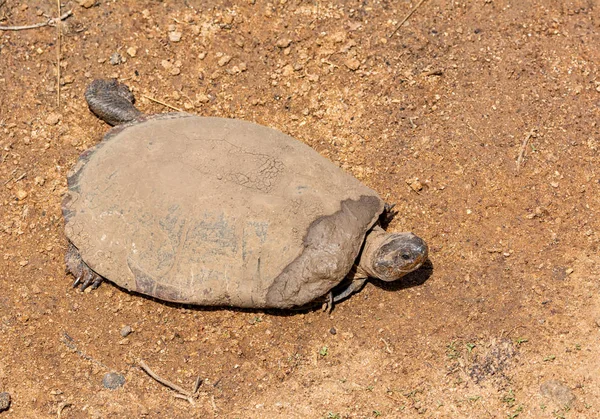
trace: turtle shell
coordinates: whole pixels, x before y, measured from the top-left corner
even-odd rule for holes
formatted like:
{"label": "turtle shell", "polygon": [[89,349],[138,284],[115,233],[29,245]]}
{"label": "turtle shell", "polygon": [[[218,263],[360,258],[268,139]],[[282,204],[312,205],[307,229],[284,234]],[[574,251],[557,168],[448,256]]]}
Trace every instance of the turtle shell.
{"label": "turtle shell", "polygon": [[359,253],[367,231],[375,224],[385,205],[375,192],[304,144],[274,129],[239,120],[203,117],[178,113],[157,115],[113,128],[98,145],[83,153],[68,177],[68,191],[63,203],[66,235],[89,267],[103,277],[126,289],[168,301],[205,305],[264,308],[269,307],[285,308],[305,304],[325,294],[348,274]]}

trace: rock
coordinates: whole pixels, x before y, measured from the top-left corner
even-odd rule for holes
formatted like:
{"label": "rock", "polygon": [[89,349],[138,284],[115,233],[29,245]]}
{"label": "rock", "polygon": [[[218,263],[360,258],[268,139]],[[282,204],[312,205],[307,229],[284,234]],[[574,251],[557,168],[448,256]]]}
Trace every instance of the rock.
{"label": "rock", "polygon": [[19,201],[24,200],[28,195],[29,194],[25,191],[23,190],[19,190],[16,192],[16,196]]}
{"label": "rock", "polygon": [[0,393],[0,412],[2,412],[6,410],[10,407],[11,401],[11,397],[9,393],[7,392],[4,392]]}
{"label": "rock", "polygon": [[181,40],[182,34],[183,33],[175,31],[169,33],[169,40],[172,42],[178,42]]}
{"label": "rock", "polygon": [[169,72],[172,76],[176,76],[180,74],[181,72],[180,68],[176,67],[172,67]]}
{"label": "rock", "polygon": [[349,59],[345,61],[345,65],[351,70],[354,71],[358,70],[360,66],[360,62],[358,59],[354,58],[349,58]]}
{"label": "rock", "polygon": [[127,325],[121,329],[120,334],[122,337],[126,337],[133,332],[133,330],[131,326]]}
{"label": "rock", "polygon": [[288,64],[289,65],[284,66],[282,71],[282,75],[285,77],[291,76],[294,72],[294,69],[292,65]]}
{"label": "rock", "polygon": [[133,58],[134,57],[136,56],[137,52],[137,48],[133,47],[129,47],[126,51],[129,56]]}
{"label": "rock", "polygon": [[112,54],[109,59],[109,63],[112,65],[118,65],[122,63],[123,61],[123,59],[121,55],[117,52],[116,52]]}
{"label": "rock", "polygon": [[111,372],[104,375],[102,382],[103,386],[108,389],[113,390],[123,386],[125,383],[125,377],[117,372]]}
{"label": "rock", "polygon": [[291,39],[287,38],[281,38],[283,39],[279,39],[276,43],[276,46],[283,49],[289,47],[292,41]]}
{"label": "rock", "polygon": [[46,124],[49,125],[57,125],[61,118],[61,115],[57,113],[52,113],[48,115],[45,121]]}
{"label": "rock", "polygon": [[79,0],[79,2],[78,2],[80,6],[86,8],[86,9],[89,8],[93,7],[95,4],[95,0]]}
{"label": "rock", "polygon": [[335,335],[337,334],[337,331],[335,327],[332,327],[329,331],[330,334]]}
{"label": "rock", "polygon": [[544,396],[554,401],[557,405],[562,406],[569,406],[575,399],[575,397],[569,388],[558,380],[548,380],[541,384],[540,389],[540,393]]}
{"label": "rock", "polygon": [[218,64],[221,68],[222,67],[226,65],[231,61],[232,57],[227,55],[225,55],[218,60]]}

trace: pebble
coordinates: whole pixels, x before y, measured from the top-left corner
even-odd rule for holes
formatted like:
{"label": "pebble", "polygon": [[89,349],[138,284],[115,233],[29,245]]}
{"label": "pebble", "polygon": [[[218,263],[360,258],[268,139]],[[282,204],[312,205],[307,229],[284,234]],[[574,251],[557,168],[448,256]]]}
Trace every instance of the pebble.
{"label": "pebble", "polygon": [[86,8],[86,9],[89,8],[93,7],[95,4],[95,0],[79,0],[79,2],[78,2],[80,6]]}
{"label": "pebble", "polygon": [[129,56],[133,58],[134,57],[136,56],[137,52],[137,48],[133,47],[129,47],[126,51]]}
{"label": "pebble", "polygon": [[287,38],[281,38],[283,39],[279,39],[276,43],[276,46],[283,49],[289,47],[292,41],[291,39]]}
{"label": "pebble", "polygon": [[122,63],[123,61],[123,59],[121,55],[117,52],[116,52],[112,54],[109,59],[109,63],[112,65],[118,65]]}
{"label": "pebble", "polygon": [[133,332],[133,330],[131,326],[127,325],[121,329],[120,334],[122,337],[126,337]]}
{"label": "pebble", "polygon": [[29,194],[25,191],[23,190],[19,190],[16,192],[16,196],[19,201],[24,200],[28,195]]}
{"label": "pebble", "polygon": [[45,121],[46,124],[49,125],[57,125],[61,118],[61,115],[57,113],[52,113],[48,115]]}
{"label": "pebble", "polygon": [[169,72],[172,76],[176,76],[180,74],[181,72],[180,68],[176,67],[173,67]]}
{"label": "pebble", "polygon": [[337,331],[335,327],[332,327],[329,331],[330,334],[335,335],[337,334]]}
{"label": "pebble", "polygon": [[222,67],[226,65],[231,61],[232,57],[227,55],[225,55],[218,60],[218,64],[221,68]]}
{"label": "pebble", "polygon": [[123,386],[125,383],[125,377],[121,374],[115,372],[111,372],[105,374],[102,380],[103,386],[108,389],[113,390]]}
{"label": "pebble", "polygon": [[10,406],[11,402],[11,397],[9,393],[7,392],[3,392],[1,393],[0,394],[0,412],[7,410]]}
{"label": "pebble", "polygon": [[183,33],[175,31],[169,33],[169,40],[172,42],[178,42],[181,40],[182,34]]}
{"label": "pebble", "polygon": [[354,71],[358,70],[360,66],[360,62],[358,59],[354,58],[349,58],[349,59],[345,61],[345,65],[351,70]]}
{"label": "pebble", "polygon": [[540,388],[540,392],[542,395],[551,399],[559,405],[562,406],[568,406],[574,401],[575,397],[569,388],[558,380],[548,380],[541,384]]}

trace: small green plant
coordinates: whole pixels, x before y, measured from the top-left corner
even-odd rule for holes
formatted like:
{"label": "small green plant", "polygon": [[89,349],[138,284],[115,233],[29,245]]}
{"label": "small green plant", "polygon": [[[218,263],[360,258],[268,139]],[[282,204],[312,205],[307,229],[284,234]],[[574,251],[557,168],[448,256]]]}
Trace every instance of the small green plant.
{"label": "small green plant", "polygon": [[341,419],[341,417],[339,413],[328,412],[325,417],[325,419]]}
{"label": "small green plant", "polygon": [[521,337],[516,339],[516,344],[519,345],[523,344],[524,343],[528,342],[528,339],[526,338]]}
{"label": "small green plant", "polygon": [[327,356],[328,354],[328,348],[327,346],[323,346],[319,351],[319,355],[323,357]]}
{"label": "small green plant", "polygon": [[545,362],[550,362],[555,360],[556,358],[556,356],[554,355],[550,355],[546,357],[542,360]]}
{"label": "small green plant", "polygon": [[581,346],[580,344],[576,344],[575,347],[575,349],[579,351],[581,350]]}
{"label": "small green plant", "polygon": [[469,396],[467,399],[468,401],[475,402],[481,399],[481,396],[477,395],[475,396]]}
{"label": "small green plant", "polygon": [[470,354],[472,351],[476,346],[476,344],[474,343],[466,343],[467,350]]}
{"label": "small green plant", "polygon": [[460,357],[460,352],[456,347],[456,341],[452,341],[449,345],[446,346],[447,350],[446,355],[447,353],[448,358],[452,359],[456,359]]}
{"label": "small green plant", "polygon": [[373,413],[374,417],[378,417],[381,416],[381,412],[377,410],[373,410]]}
{"label": "small green plant", "polygon": [[510,413],[507,415],[509,419],[514,419],[518,417],[519,415],[523,410],[523,406],[521,405],[520,405],[511,413]]}
{"label": "small green plant", "polygon": [[374,387],[373,385],[370,385],[366,387],[366,390],[369,391],[373,391]]}
{"label": "small green plant", "polygon": [[506,403],[509,407],[513,407],[515,403],[516,399],[513,390],[509,390],[508,394],[506,395],[501,399],[503,403]]}

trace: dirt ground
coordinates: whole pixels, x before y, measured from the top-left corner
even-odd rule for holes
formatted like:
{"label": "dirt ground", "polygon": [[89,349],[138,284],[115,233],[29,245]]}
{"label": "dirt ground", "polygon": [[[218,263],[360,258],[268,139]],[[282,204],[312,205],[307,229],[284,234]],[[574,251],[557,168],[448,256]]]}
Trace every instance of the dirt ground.
{"label": "dirt ground", "polygon": [[[231,1],[84,0],[62,2],[62,12],[73,11],[60,25],[60,96],[57,88],[58,30],[52,26],[0,34],[0,392],[9,392],[13,402],[0,418],[123,418],[127,417],[222,418],[600,418],[599,188],[600,106],[600,4],[594,0],[426,0],[396,33],[394,29],[418,1]],[[81,152],[100,141],[107,127],[88,111],[82,92],[95,77],[116,77],[133,87],[140,109],[151,114],[170,110],[147,97],[193,113],[250,120],[281,130],[304,142],[369,185],[400,211],[388,230],[415,232],[429,243],[431,265],[393,286],[374,282],[327,314],[318,310],[303,312],[252,311],[182,307],[128,294],[107,282],[94,292],[75,291],[63,265],[66,247],[61,209],[67,174]],[[47,21],[58,14],[56,2],[0,0],[0,25],[21,25]],[[192,404],[150,378],[137,365],[143,359],[156,373],[190,391],[198,375],[203,381]],[[103,387],[102,377],[111,370],[124,375],[125,385],[113,391]],[[121,334],[124,325],[134,330],[125,338]]]}

